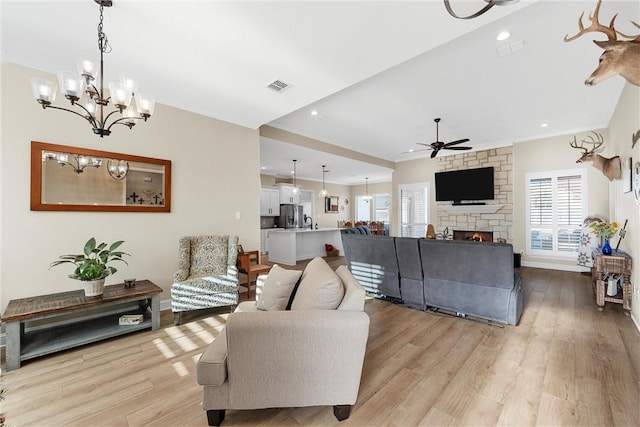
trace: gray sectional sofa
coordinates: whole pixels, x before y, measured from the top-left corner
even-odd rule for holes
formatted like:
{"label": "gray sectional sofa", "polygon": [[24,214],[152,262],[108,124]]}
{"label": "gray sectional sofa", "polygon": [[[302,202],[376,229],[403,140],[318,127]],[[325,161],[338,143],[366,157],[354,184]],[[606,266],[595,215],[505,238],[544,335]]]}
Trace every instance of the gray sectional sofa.
{"label": "gray sectional sofa", "polygon": [[342,233],[342,237],[347,266],[369,294],[394,300],[422,310],[440,308],[462,315],[466,315],[516,326],[523,311],[524,300],[521,275],[514,267],[513,245],[507,244],[375,236]]}

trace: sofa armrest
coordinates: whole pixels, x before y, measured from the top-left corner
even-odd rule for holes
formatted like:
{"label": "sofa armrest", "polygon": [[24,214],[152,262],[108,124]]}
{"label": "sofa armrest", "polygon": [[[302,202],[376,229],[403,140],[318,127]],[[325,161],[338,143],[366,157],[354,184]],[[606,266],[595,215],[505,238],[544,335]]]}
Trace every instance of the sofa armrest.
{"label": "sofa armrest", "polygon": [[320,310],[316,311],[279,311],[234,313],[229,316],[226,327],[227,341],[227,362],[230,405],[235,409],[351,404],[355,403],[359,388],[369,327],[369,316],[361,311],[347,311]]}
{"label": "sofa armrest", "polygon": [[199,385],[212,386],[222,386],[227,378],[227,346],[226,329],[223,329],[215,339],[207,347],[198,360],[196,368],[197,381]]}

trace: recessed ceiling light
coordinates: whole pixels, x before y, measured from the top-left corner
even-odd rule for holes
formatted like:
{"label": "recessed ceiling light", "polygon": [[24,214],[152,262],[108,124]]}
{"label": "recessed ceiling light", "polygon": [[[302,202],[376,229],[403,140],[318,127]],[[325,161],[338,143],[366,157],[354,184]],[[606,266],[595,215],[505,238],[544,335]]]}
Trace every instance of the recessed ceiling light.
{"label": "recessed ceiling light", "polygon": [[503,41],[509,38],[510,37],[510,33],[506,31],[502,31],[504,32],[501,32],[497,35],[496,40],[501,41]]}
{"label": "recessed ceiling light", "polygon": [[545,128],[549,126],[548,123],[542,123],[540,126],[540,127]]}
{"label": "recessed ceiling light", "polygon": [[414,149],[409,149],[409,151],[410,153],[414,152]]}
{"label": "recessed ceiling light", "polygon": [[318,111],[316,110],[312,110],[311,113],[312,116],[316,116],[318,115]]}
{"label": "recessed ceiling light", "polygon": [[268,168],[266,166],[262,166],[261,169],[261,170],[265,170]]}

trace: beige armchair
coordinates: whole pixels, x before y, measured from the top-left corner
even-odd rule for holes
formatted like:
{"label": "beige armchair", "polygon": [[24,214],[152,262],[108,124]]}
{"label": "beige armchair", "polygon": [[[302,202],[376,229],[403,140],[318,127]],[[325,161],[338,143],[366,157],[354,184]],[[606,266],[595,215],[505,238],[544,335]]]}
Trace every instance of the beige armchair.
{"label": "beige armchair", "polygon": [[233,306],[237,304],[239,295],[238,278],[238,271],[236,267],[238,236],[219,235],[221,236],[193,236],[181,237],[179,241],[179,261],[178,270],[174,275],[174,282],[171,288],[171,308],[174,315],[174,323],[179,326],[181,319],[181,313],[185,311],[225,306]]}
{"label": "beige armchair", "polygon": [[[369,327],[369,317],[364,311],[365,292],[346,267],[342,266],[335,271],[344,287],[344,295],[336,310],[258,311],[255,301],[242,302],[228,318],[226,327],[206,349],[197,364],[197,381],[203,388],[203,409],[207,411],[208,424],[215,427],[222,423],[227,409],[238,410],[332,405],[337,419],[341,421],[349,417],[351,407],[357,400]],[[266,276],[260,276],[257,282],[257,293],[259,297]]]}

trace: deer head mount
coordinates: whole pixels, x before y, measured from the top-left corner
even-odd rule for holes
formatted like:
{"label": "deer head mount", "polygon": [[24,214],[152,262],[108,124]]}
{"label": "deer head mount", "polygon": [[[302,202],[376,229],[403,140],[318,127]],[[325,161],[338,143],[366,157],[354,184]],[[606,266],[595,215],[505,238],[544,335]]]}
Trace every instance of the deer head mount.
{"label": "deer head mount", "polygon": [[[604,142],[602,135],[596,132],[592,132],[593,135],[589,135],[581,140],[580,144],[577,143],[575,135],[572,142],[570,142],[570,146],[583,151],[583,153],[576,163],[588,162],[589,161],[611,181],[615,179],[620,179],[621,175],[621,162],[619,156],[617,156],[610,158],[606,158],[596,153],[605,149],[602,146]],[[585,144],[592,145],[591,149],[585,148]]]}
{"label": "deer head mount", "polygon": [[[589,86],[594,85],[603,80],[618,74],[634,85],[640,86],[640,34],[635,36],[629,36],[615,30],[614,24],[617,14],[613,16],[608,27],[600,24],[598,20],[599,11],[602,0],[598,0],[594,13],[589,15],[590,26],[585,28],[583,24],[584,11],[580,16],[578,24],[579,28],[579,32],[570,38],[567,34],[564,38],[565,42],[572,41],[589,32],[599,32],[605,34],[609,40],[605,41],[599,41],[593,40],[595,44],[604,49],[598,66],[591,76],[585,80],[585,84]],[[640,28],[640,24],[630,21],[635,27]],[[618,35],[624,38],[629,40],[618,40]]]}

